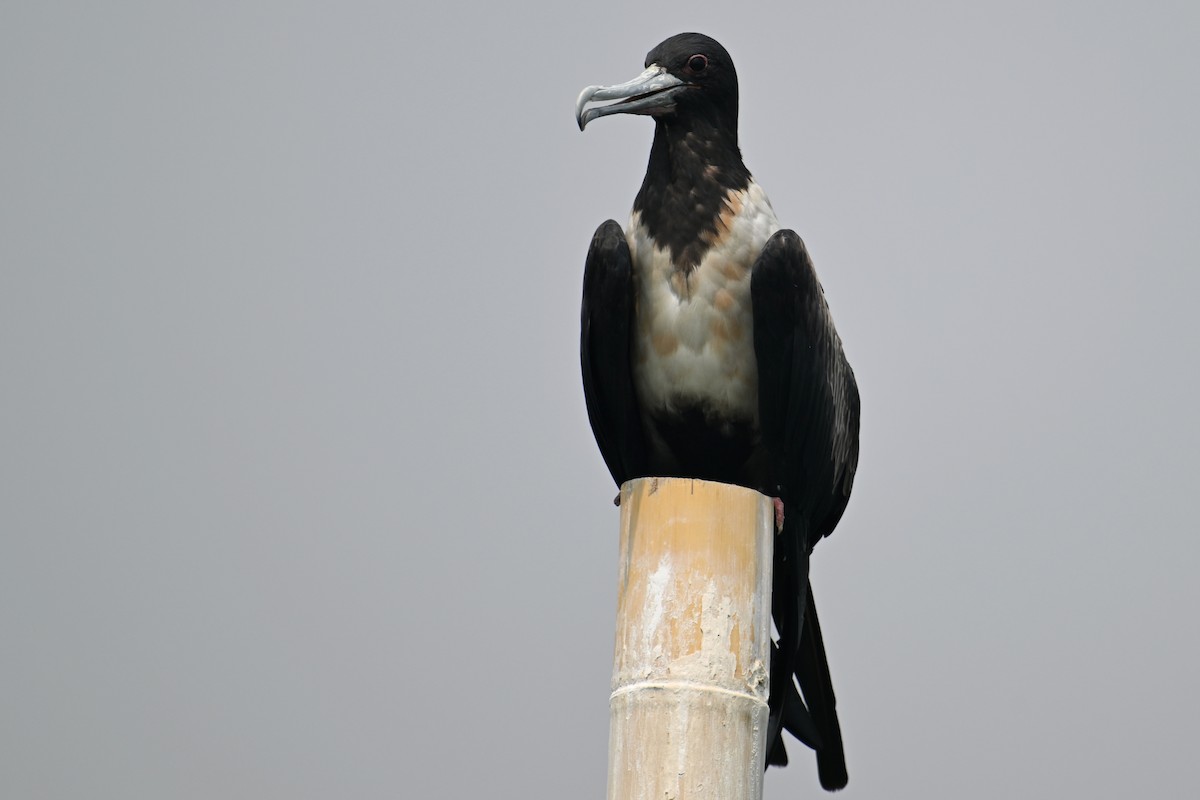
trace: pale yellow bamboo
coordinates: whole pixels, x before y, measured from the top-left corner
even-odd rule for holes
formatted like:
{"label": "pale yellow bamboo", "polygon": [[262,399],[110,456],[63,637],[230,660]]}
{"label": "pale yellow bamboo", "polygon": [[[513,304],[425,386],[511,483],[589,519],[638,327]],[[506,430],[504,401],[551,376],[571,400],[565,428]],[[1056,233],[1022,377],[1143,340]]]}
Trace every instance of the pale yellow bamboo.
{"label": "pale yellow bamboo", "polygon": [[618,607],[610,715],[608,800],[761,800],[767,722],[771,579],[774,512],[770,499],[743,487],[687,479],[644,478],[622,486]]}

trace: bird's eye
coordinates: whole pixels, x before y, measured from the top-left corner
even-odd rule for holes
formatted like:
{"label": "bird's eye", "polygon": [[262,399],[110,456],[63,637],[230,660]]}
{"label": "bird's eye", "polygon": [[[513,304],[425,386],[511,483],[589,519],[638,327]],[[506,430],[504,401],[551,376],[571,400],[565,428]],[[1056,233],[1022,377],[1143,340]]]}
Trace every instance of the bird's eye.
{"label": "bird's eye", "polygon": [[695,73],[699,73],[704,71],[708,65],[708,61],[707,57],[701,54],[697,54],[690,57],[687,63],[688,69]]}

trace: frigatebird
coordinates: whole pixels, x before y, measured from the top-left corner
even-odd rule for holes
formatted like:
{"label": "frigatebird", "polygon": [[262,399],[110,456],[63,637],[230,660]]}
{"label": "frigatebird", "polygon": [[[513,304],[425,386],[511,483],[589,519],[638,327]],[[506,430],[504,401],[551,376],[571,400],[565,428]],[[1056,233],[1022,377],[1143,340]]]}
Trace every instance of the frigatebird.
{"label": "frigatebird", "polygon": [[650,115],[656,123],[647,170],[626,231],[611,219],[598,227],[586,257],[582,308],[581,362],[588,415],[599,449],[616,483],[649,476],[698,478],[747,486],[775,498],[779,529],[775,546],[772,611],[778,636],[772,651],[766,766],[787,764],[782,728],[816,751],[820,783],[828,790],[844,788],[848,779],[832,684],[808,574],[810,552],[840,521],[850,496],[859,454],[859,393],[806,247],[796,232],[781,228],[766,195],[744,165],[738,143],[738,80],[730,55],[716,40],[695,32],[667,38],[647,54],[644,72],[624,84],[584,88],[575,110],[580,129],[599,117],[618,114]]}

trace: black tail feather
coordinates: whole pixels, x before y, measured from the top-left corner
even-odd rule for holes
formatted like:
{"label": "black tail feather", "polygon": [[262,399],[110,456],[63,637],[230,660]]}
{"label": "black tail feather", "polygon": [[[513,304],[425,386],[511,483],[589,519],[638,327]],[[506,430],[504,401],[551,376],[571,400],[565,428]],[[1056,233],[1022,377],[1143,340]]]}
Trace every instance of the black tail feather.
{"label": "black tail feather", "polygon": [[[842,738],[836,710],[836,702],[824,649],[823,641],[812,595],[809,587],[799,648],[792,659],[787,658],[782,649],[772,644],[771,705],[766,766],[787,766],[788,758],[782,736],[783,728],[816,753],[820,783],[825,790],[834,791],[844,788],[848,782]],[[784,672],[790,667],[789,662],[794,666],[794,673]],[[799,682],[801,690],[797,691],[793,674]]]}
{"label": "black tail feather", "polygon": [[818,618],[810,585],[807,591],[807,600],[796,668],[796,674],[813,722],[819,732],[821,744],[816,750],[820,783],[826,789],[832,791],[844,788],[848,782],[842,738],[836,710],[836,699],[833,689]]}
{"label": "black tail feather", "polygon": [[811,586],[808,581],[808,551],[806,537],[786,528],[776,541],[772,605],[772,612],[779,635],[779,645],[772,644],[771,675],[766,765],[784,766],[789,762],[781,732],[785,729],[816,752],[820,782],[824,789],[833,791],[846,787],[848,779],[837,709]]}
{"label": "black tail feather", "polygon": [[808,576],[808,552],[803,543],[805,536],[789,518],[775,541],[773,562],[772,613],[779,636],[778,646],[772,645],[770,674],[771,688],[769,699],[768,738],[768,764],[783,765],[787,763],[786,751],[781,738],[786,709],[799,700],[793,679],[803,618],[804,589]]}

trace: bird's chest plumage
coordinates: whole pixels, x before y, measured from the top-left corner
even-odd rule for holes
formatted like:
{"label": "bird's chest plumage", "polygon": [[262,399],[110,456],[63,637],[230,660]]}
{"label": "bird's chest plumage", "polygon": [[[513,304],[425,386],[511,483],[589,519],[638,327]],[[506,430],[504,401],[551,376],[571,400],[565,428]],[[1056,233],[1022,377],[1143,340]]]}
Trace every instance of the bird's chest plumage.
{"label": "bird's chest plumage", "polygon": [[670,250],[658,246],[635,210],[627,233],[633,262],[635,290],[634,383],[652,438],[667,436],[665,420],[686,420],[690,431],[701,426],[728,429],[712,432],[736,435],[732,429],[741,426],[757,435],[757,378],[750,291],[751,267],[768,238],[780,227],[762,188],[751,182],[747,188],[728,193],[711,232],[705,234],[698,263],[681,265],[673,261]]}

